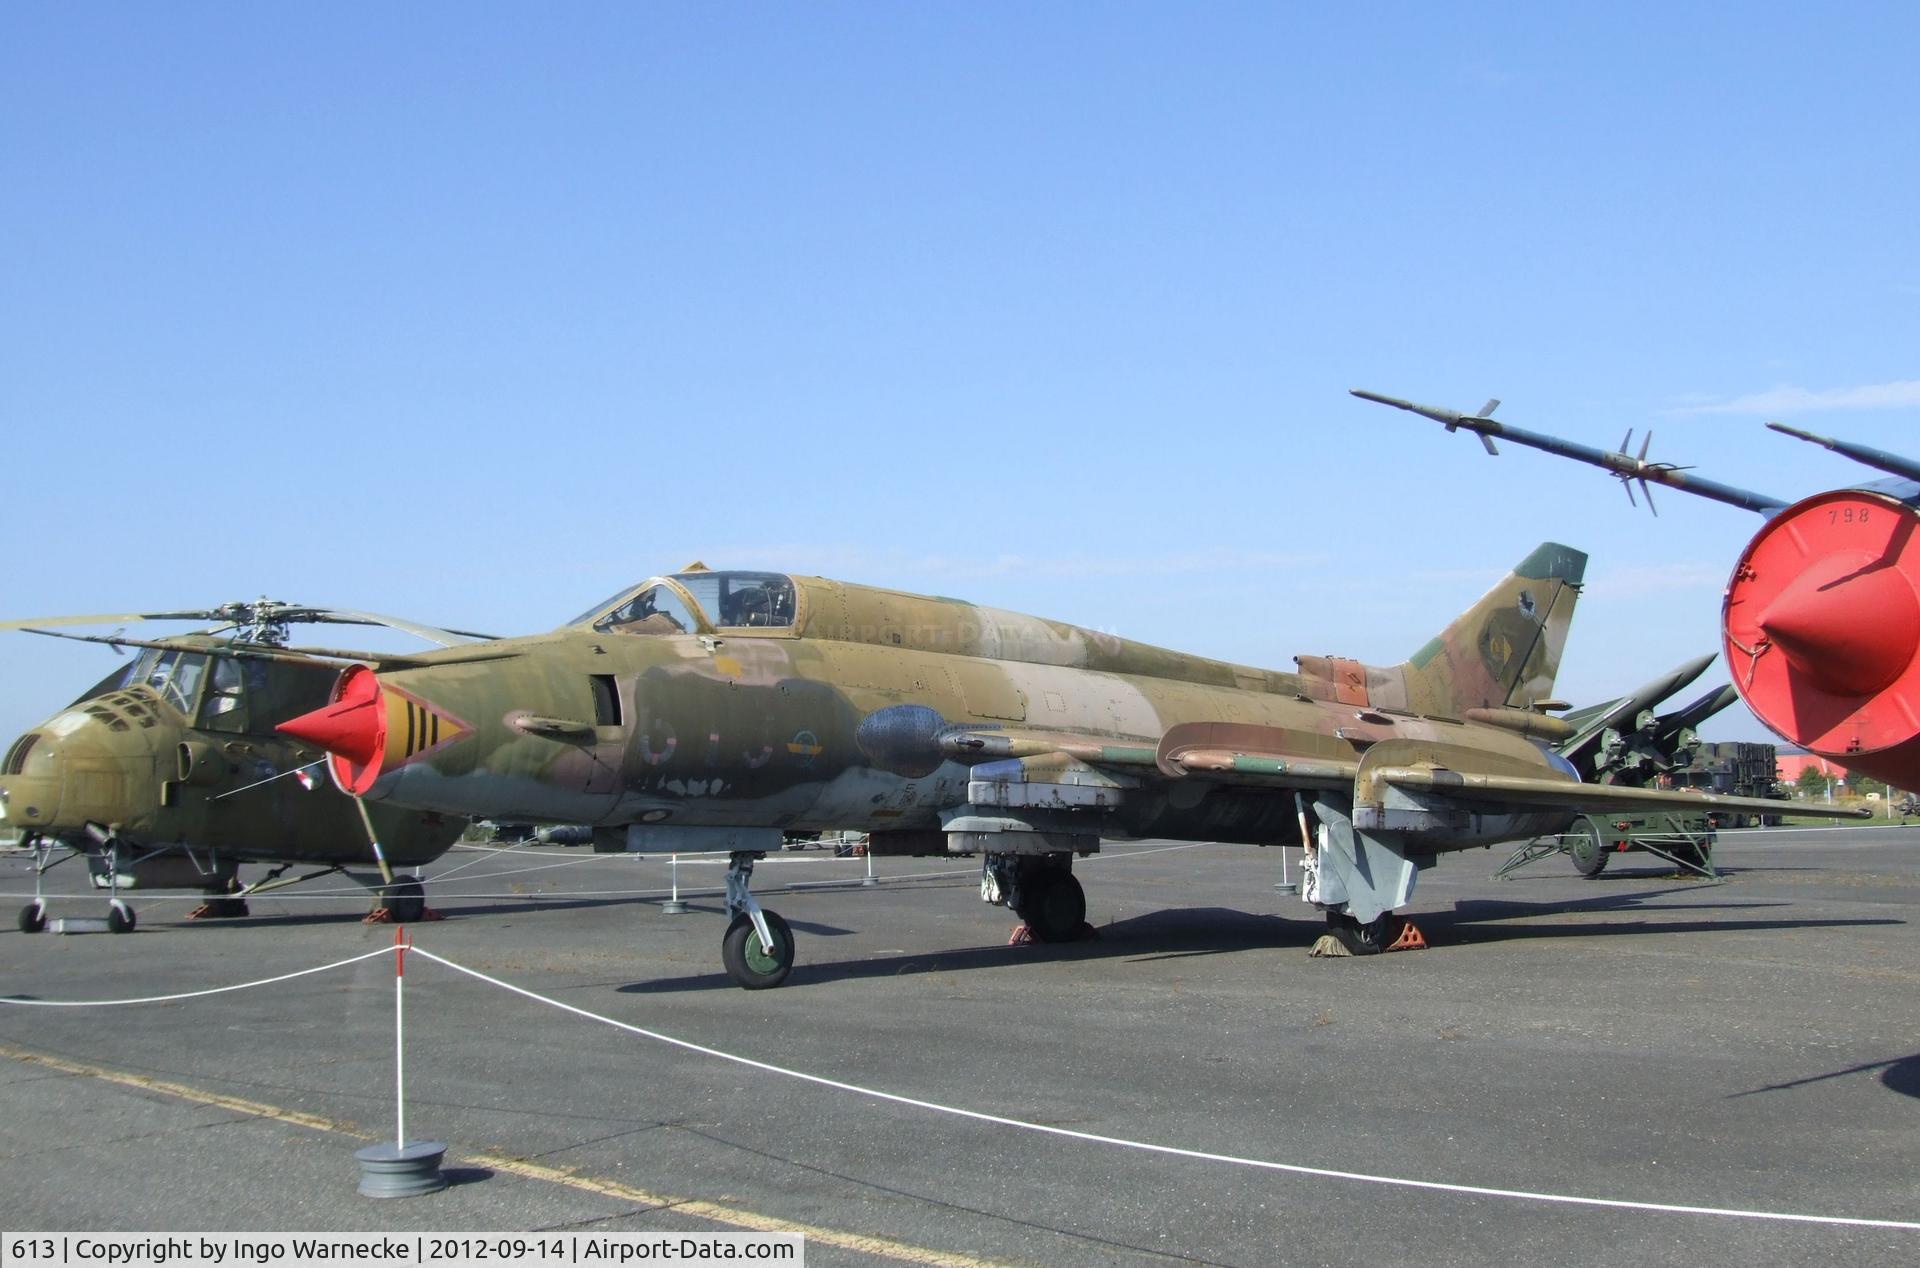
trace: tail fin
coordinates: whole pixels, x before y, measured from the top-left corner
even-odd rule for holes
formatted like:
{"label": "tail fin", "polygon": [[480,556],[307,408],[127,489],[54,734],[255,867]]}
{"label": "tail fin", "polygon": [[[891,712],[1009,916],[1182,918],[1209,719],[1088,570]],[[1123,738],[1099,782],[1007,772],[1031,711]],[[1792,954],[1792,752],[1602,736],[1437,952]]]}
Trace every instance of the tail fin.
{"label": "tail fin", "polygon": [[1586,553],[1550,541],[1539,546],[1491,590],[1399,668],[1405,686],[1408,708],[1416,712],[1458,715],[1468,709],[1507,706],[1525,709],[1550,698],[1584,573]]}
{"label": "tail fin", "polygon": [[1303,691],[1312,696],[1357,704],[1457,717],[1472,709],[1510,707],[1525,709],[1550,698],[1588,557],[1572,548],[1552,542],[1541,544],[1483,597],[1407,661],[1393,668],[1370,667],[1337,658],[1298,657]]}

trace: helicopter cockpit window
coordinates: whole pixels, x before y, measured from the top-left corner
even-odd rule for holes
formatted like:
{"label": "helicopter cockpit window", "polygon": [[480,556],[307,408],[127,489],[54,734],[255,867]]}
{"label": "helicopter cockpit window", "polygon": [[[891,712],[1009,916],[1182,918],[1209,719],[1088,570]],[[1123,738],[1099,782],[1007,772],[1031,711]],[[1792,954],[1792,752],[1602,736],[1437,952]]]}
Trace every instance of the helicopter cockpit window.
{"label": "helicopter cockpit window", "polygon": [[200,683],[207,666],[207,657],[200,653],[165,651],[149,670],[145,684],[175,708],[188,715],[192,714]]}
{"label": "helicopter cockpit window", "polygon": [[201,725],[215,730],[244,731],[246,726],[245,694],[240,662],[229,656],[212,657],[209,685],[201,710]]}
{"label": "helicopter cockpit window", "polygon": [[667,635],[693,632],[697,627],[697,623],[680,597],[669,587],[656,585],[644,590],[593,623],[593,628],[598,631],[645,635]]}
{"label": "helicopter cockpit window", "polygon": [[796,603],[793,582],[782,574],[723,571],[676,574],[674,579],[682,584],[718,627],[740,627],[788,628],[794,624]]}
{"label": "helicopter cockpit window", "polygon": [[136,686],[146,685],[162,654],[160,650],[151,648],[143,651],[127,666],[113,683],[113,687],[122,690]]}

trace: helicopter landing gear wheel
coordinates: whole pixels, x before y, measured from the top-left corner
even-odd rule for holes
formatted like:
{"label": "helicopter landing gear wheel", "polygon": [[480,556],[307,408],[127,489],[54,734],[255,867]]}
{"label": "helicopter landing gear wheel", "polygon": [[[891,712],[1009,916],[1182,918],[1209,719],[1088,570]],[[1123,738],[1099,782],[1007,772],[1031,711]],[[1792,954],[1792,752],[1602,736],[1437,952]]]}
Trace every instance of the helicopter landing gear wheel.
{"label": "helicopter landing gear wheel", "polygon": [[133,908],[121,900],[115,899],[110,903],[107,921],[109,931],[116,934],[132,932],[136,926],[136,917]]}
{"label": "helicopter landing gear wheel", "polygon": [[772,938],[772,946],[764,944],[750,915],[742,912],[734,918],[723,938],[722,958],[728,973],[742,988],[752,991],[780,986],[793,966],[795,950],[794,938],[788,923],[777,913],[763,908],[761,912]]}
{"label": "helicopter landing gear wheel", "polygon": [[396,884],[387,891],[385,906],[391,923],[405,924],[418,922],[423,918],[426,909],[424,889],[419,880],[406,880]]}
{"label": "helicopter landing gear wheel", "polygon": [[21,908],[18,915],[18,927],[21,932],[30,934],[43,932],[48,924],[44,904],[37,899]]}

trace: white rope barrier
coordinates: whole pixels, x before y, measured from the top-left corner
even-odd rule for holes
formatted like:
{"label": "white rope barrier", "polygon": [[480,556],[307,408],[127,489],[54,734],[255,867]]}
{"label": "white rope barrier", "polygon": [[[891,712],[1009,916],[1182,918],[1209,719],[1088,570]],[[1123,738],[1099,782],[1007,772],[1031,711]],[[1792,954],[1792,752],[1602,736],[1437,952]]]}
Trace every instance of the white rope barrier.
{"label": "white rope barrier", "polygon": [[459,964],[415,946],[413,953],[486,984],[560,1010],[703,1056],[851,1094],[939,1114],[1061,1138],[1160,1155],[1312,1177],[1461,1195],[1622,1210],[1806,1224],[1920,1231],[1920,1221],[1857,1218],[1600,1198],[1423,1180],[1309,1166],[1183,1148],[1085,1132],[961,1108],[871,1088],[768,1063],[670,1036],[559,1001]]}
{"label": "white rope barrier", "polygon": [[[697,1055],[861,1097],[956,1118],[1043,1135],[1143,1153],[1316,1178],[1457,1195],[1629,1211],[1830,1226],[1920,1231],[1920,1221],[1847,1217],[1593,1197],[1437,1181],[1328,1168],[1191,1149],[1047,1125],[898,1094],[769,1063],[658,1032],[546,996],[409,944],[400,944],[418,956],[493,987],[549,1007]],[[272,977],[189,992],[108,1000],[44,1000],[0,997],[0,1005],[77,1008],[130,1006],[182,1001],[277,984],[401,952],[395,947],[382,946],[352,957]],[[396,1043],[399,1035],[399,997],[396,993]],[[403,1067],[396,1058],[396,1079]]]}
{"label": "white rope barrier", "polygon": [[225,986],[167,995],[107,1000],[46,1000],[11,997],[0,997],[0,1006],[84,1008],[153,1004],[198,998],[271,985],[327,971],[392,953],[392,947],[382,947],[375,950],[335,962],[273,977]]}

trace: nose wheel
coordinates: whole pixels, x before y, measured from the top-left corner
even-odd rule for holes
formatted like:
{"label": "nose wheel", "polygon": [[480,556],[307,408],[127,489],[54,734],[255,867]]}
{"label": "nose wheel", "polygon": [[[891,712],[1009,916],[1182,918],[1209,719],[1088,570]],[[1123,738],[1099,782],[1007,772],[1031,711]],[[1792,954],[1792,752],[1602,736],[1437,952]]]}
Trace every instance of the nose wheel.
{"label": "nose wheel", "polygon": [[749,915],[743,913],[734,918],[722,941],[722,958],[728,973],[739,986],[750,990],[765,989],[781,985],[793,966],[795,945],[792,932],[786,921],[778,913],[763,910],[761,914],[768,928],[770,941],[765,941]]}
{"label": "nose wheel", "polygon": [[757,990],[780,986],[790,972],[795,958],[795,940],[789,924],[777,913],[761,908],[750,892],[750,881],[754,862],[765,855],[755,852],[733,852],[727,876],[727,907],[732,919],[722,941],[722,961],[729,975],[744,989]]}
{"label": "nose wheel", "polygon": [[53,844],[38,833],[30,833],[22,837],[22,843],[32,850],[35,895],[33,900],[20,909],[17,921],[21,933],[37,934],[46,930],[48,922],[43,877],[47,869],[54,865]]}

